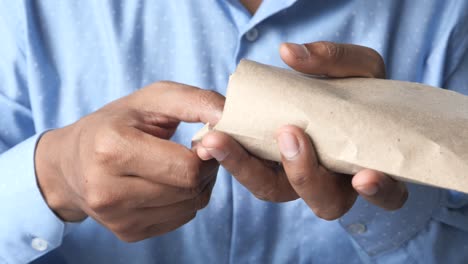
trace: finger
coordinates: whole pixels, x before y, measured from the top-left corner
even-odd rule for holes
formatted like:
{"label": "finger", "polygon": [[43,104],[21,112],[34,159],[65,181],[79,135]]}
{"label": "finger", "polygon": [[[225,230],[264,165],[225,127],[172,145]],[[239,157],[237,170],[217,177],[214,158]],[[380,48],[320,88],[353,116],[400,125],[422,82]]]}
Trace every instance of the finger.
{"label": "finger", "polygon": [[102,172],[112,175],[125,176],[130,175],[144,178],[152,182],[164,184],[184,188],[200,188],[212,175],[216,173],[218,166],[215,161],[202,162],[193,151],[181,145],[171,141],[155,137],[132,127],[123,127],[118,130],[114,129],[109,129],[105,131],[101,131],[95,137],[95,141],[94,159],[110,171]]}
{"label": "finger", "polygon": [[195,197],[191,199],[172,204],[159,207],[153,207],[139,208],[136,212],[137,217],[138,221],[137,221],[140,226],[148,226],[153,225],[158,223],[162,223],[179,217],[188,213],[195,212],[204,208],[208,205],[211,196],[212,190],[214,183],[214,178],[205,188],[202,192]]}
{"label": "finger", "polygon": [[202,147],[197,147],[196,150],[197,154],[199,158],[206,161],[214,158],[208,151],[206,148]]}
{"label": "finger", "polygon": [[209,201],[215,180],[214,180],[207,185],[203,191],[194,198],[171,204],[157,207],[133,208],[114,207],[105,213],[94,211],[89,215],[98,220],[112,230],[118,233],[136,233],[139,229],[156,224],[162,223],[179,218],[182,216],[193,213],[207,206]]}
{"label": "finger", "polygon": [[[172,137],[176,130],[180,122],[178,120],[165,116],[158,114],[154,114],[146,112],[139,112],[135,111],[129,118],[128,122],[130,123],[129,126],[132,126],[144,132],[159,138],[168,139]],[[136,125],[134,120],[139,120]]]}
{"label": "finger", "polygon": [[374,50],[370,48],[362,46],[350,44],[342,44],[322,41],[299,45],[292,43],[283,43],[280,47],[280,54],[284,62],[294,69],[307,74],[319,75],[323,75],[331,77],[362,77],[385,78],[385,65],[382,57]]}
{"label": "finger", "polygon": [[151,226],[147,227],[136,233],[133,229],[129,232],[115,232],[118,238],[126,242],[135,242],[143,240],[149,238],[162,235],[169,232],[173,231],[194,219],[196,215],[196,211],[182,216],[176,219],[173,219],[163,223],[155,224]]}
{"label": "finger", "polygon": [[401,208],[404,204],[408,196],[408,192],[404,183],[393,179],[383,173],[372,170],[366,169],[357,173],[352,180],[352,184],[355,190],[368,201],[378,206],[388,210],[395,210]]}
{"label": "finger", "polygon": [[297,193],[308,205],[318,217],[329,220],[335,219],[341,216],[351,208],[357,196],[351,185],[351,178],[345,176],[330,172],[319,164],[313,147],[309,138],[300,128],[293,126],[286,126],[279,129],[277,134],[278,146],[282,155],[282,160],[283,166],[291,184]]}
{"label": "finger", "polygon": [[140,124],[134,127],[142,131],[155,137],[161,138],[164,139],[170,139],[174,134],[177,128],[177,127],[170,128],[166,128],[160,127],[156,125],[144,124]]}
{"label": "finger", "polygon": [[225,98],[218,93],[182,84],[170,82],[159,82],[150,85],[123,99],[129,101],[125,105],[141,111],[145,111],[149,113],[157,113],[186,122],[201,122],[205,123],[216,124],[220,118],[224,105]]}
{"label": "finger", "polygon": [[189,222],[196,217],[196,212],[190,214],[186,215],[174,220],[172,220],[162,224],[156,224],[147,228],[144,234],[147,238],[162,235],[170,232],[175,230]]}
{"label": "finger", "polygon": [[200,159],[206,161],[210,160],[214,158],[203,146],[200,139],[196,141],[192,141],[192,151],[194,151]]}
{"label": "finger", "polygon": [[[216,177],[210,178],[209,181],[198,189],[183,188],[167,185],[154,183],[139,177],[128,176],[123,179],[115,181],[115,187],[101,195],[107,196],[108,198],[103,197],[102,200],[109,199],[106,207],[113,208],[117,206],[130,209],[138,208],[159,207],[176,204],[180,202],[193,199],[201,194],[205,188],[215,181]],[[105,205],[104,200],[102,205]],[[102,190],[105,187],[101,187]]]}
{"label": "finger", "polygon": [[215,181],[212,181],[199,196],[193,199],[168,206],[156,208],[151,208],[141,209],[137,212],[138,216],[135,226],[145,226],[144,231],[140,236],[149,237],[160,235],[171,231],[188,222],[195,217],[197,211],[207,206],[210,198],[213,186]]}
{"label": "finger", "polygon": [[282,170],[280,171],[274,168],[266,162],[259,159],[253,156],[249,153],[238,143],[231,137],[224,133],[217,131],[211,131],[203,137],[202,146],[209,155],[213,157],[227,170],[243,185],[259,199],[278,202],[294,200],[298,198],[297,194],[293,190],[290,185]]}

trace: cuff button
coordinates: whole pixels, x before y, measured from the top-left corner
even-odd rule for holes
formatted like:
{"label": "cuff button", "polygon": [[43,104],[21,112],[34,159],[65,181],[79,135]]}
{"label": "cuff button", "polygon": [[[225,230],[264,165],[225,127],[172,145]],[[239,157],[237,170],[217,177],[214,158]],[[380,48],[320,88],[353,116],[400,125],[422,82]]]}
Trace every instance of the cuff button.
{"label": "cuff button", "polygon": [[48,246],[48,242],[46,240],[39,238],[36,237],[31,240],[31,247],[37,251],[43,252],[43,251],[47,250]]}
{"label": "cuff button", "polygon": [[366,232],[367,230],[366,226],[364,224],[360,223],[353,223],[348,226],[347,229],[351,234],[356,234],[354,235],[361,234],[362,234]]}

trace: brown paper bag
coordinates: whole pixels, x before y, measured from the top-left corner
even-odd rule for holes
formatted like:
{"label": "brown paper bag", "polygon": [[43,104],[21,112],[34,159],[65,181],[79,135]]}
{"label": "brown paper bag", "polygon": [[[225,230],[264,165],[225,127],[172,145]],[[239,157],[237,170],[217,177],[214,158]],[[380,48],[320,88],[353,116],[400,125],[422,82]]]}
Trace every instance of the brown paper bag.
{"label": "brown paper bag", "polygon": [[[364,168],[370,168],[384,172],[400,180],[419,183],[457,190],[468,193],[468,97],[454,92],[415,83],[379,79],[357,78],[328,79],[308,76],[295,72],[261,64],[244,59],[230,78],[225,106],[222,118],[213,129],[224,132],[232,136],[254,155],[268,160],[281,161],[274,135],[276,130],[282,125],[293,124],[303,128],[310,137],[315,147],[321,163],[330,170],[348,174],[353,174]],[[193,139],[198,141],[207,130],[206,126]]]}

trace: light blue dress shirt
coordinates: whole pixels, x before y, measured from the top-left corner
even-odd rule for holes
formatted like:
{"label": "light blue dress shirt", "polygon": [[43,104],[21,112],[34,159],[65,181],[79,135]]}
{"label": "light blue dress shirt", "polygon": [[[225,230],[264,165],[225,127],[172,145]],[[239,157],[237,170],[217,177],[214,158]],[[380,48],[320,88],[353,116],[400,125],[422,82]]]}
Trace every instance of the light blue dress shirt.
{"label": "light blue dress shirt", "polygon": [[[48,129],[66,126],[109,102],[158,80],[170,80],[215,90],[224,94],[228,77],[242,57],[269,64],[285,67],[278,54],[279,44],[284,41],[302,43],[323,40],[357,44],[375,48],[384,58],[387,66],[388,78],[426,83],[468,94],[468,1],[458,0],[328,0],[265,0],[253,17],[236,0],[147,0],[14,1],[0,0],[0,263],[101,263],[429,263],[468,263],[468,200],[465,195],[429,187],[409,184],[410,198],[401,210],[390,213],[359,199],[349,213],[335,221],[325,221],[317,218],[301,200],[280,204],[259,201],[222,169],[219,174],[209,206],[198,213],[196,219],[171,233],[135,243],[124,243],[90,217],[80,224],[63,223],[48,207],[35,183],[34,152],[39,135]],[[202,124],[182,124],[173,139],[186,145]]]}

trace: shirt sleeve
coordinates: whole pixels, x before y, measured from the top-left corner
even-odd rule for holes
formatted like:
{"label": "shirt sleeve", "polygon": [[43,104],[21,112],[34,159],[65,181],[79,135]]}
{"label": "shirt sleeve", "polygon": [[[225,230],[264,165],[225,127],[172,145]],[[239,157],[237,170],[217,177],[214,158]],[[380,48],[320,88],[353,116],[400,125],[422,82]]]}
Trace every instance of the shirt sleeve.
{"label": "shirt sleeve", "polygon": [[28,263],[56,247],[61,243],[65,228],[65,224],[50,209],[43,198],[36,182],[34,159],[35,147],[41,133],[35,129],[27,87],[27,63],[25,53],[19,37],[25,33],[20,17],[14,17],[16,12],[8,5],[17,1],[0,1],[0,151],[0,263]]}

